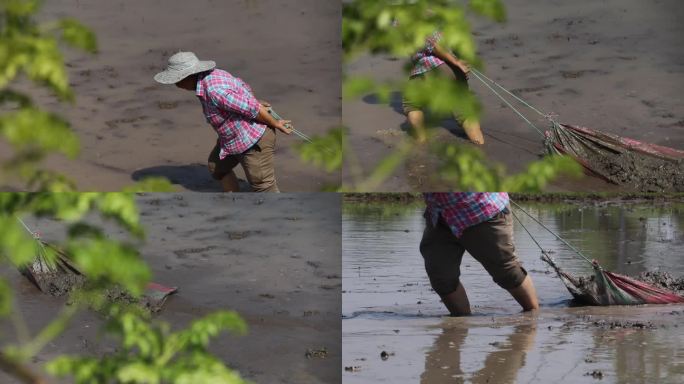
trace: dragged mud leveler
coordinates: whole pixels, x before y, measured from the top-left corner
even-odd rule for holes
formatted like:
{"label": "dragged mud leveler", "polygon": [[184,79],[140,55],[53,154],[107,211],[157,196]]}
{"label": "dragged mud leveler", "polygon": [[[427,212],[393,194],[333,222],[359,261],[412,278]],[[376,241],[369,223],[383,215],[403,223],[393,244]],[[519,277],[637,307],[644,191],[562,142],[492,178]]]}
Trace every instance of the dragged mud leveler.
{"label": "dragged mud leveler", "polygon": [[[67,254],[56,246],[42,240],[39,233],[32,231],[19,217],[18,220],[33,237],[35,241],[36,257],[31,263],[19,267],[19,271],[31,281],[41,292],[56,296],[63,296],[73,290],[81,287],[86,283],[87,279],[78,269]],[[169,287],[156,283],[150,282],[146,287],[145,292],[140,298],[136,299],[117,288],[109,289],[106,293],[107,298],[114,301],[119,300],[136,303],[152,312],[159,312],[170,295],[178,291],[178,287]]]}
{"label": "dragged mud leveler", "polygon": [[[611,183],[629,186],[637,190],[647,192],[658,192],[669,191],[684,192],[684,151],[648,143],[588,128],[558,122],[552,114],[544,113],[474,68],[470,72],[520,117],[543,137],[546,150],[549,154],[558,154],[570,156],[585,168],[587,173],[601,178]],[[498,92],[495,87],[550,122],[551,127],[544,132],[540,129]]]}
{"label": "dragged mud leveler", "polygon": [[599,306],[619,305],[658,304],[684,303],[684,297],[670,291],[624,275],[604,270],[596,260],[591,260],[585,256],[578,250],[514,202],[510,202],[514,206],[554,236],[584,260],[592,265],[594,275],[587,277],[575,277],[562,270],[557,264],[541,246],[530,232],[513,212],[514,216],[533,241],[540,249],[542,253],[541,259],[552,267],[577,302],[583,304]]}

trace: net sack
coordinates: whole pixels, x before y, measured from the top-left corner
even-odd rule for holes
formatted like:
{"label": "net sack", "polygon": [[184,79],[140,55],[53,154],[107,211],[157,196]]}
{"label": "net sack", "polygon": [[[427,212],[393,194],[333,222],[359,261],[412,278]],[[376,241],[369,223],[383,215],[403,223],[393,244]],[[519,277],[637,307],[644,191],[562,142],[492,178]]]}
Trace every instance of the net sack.
{"label": "net sack", "polygon": [[570,156],[580,163],[590,173],[617,185],[625,185],[642,192],[659,192],[668,191],[684,192],[684,151],[648,143],[608,133],[593,130],[589,128],[563,124],[553,121],[550,129],[545,132],[545,146],[548,153],[555,154],[561,154]]}
{"label": "net sack", "polygon": [[598,306],[619,305],[658,304],[684,303],[684,297],[672,291],[623,275],[606,271],[594,260],[593,265],[594,275],[587,277],[575,277],[562,270],[547,253],[543,251],[542,259],[554,269],[576,301],[579,303]]}

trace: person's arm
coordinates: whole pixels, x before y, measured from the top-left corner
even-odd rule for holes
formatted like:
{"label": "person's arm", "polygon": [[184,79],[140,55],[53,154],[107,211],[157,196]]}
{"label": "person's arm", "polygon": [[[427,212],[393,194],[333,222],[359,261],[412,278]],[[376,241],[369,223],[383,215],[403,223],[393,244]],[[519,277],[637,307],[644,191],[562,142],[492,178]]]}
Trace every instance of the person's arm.
{"label": "person's arm", "polygon": [[250,92],[237,92],[229,88],[215,88],[209,90],[209,97],[216,106],[222,109],[230,111],[261,123],[290,135],[292,130],[286,126],[292,123],[287,120],[277,120],[268,113],[268,108],[260,103]]}
{"label": "person's arm", "polygon": [[432,51],[433,55],[438,58],[444,61],[449,65],[453,67],[456,67],[462,70],[464,74],[468,74],[470,70],[469,66],[463,61],[457,58],[447,50],[443,49],[442,47],[437,44],[435,44]]}
{"label": "person's arm", "polygon": [[292,128],[291,121],[287,120],[278,120],[273,117],[269,112],[267,106],[263,105],[260,105],[258,114],[255,120],[272,128],[277,129],[284,133],[288,135],[292,133]]}

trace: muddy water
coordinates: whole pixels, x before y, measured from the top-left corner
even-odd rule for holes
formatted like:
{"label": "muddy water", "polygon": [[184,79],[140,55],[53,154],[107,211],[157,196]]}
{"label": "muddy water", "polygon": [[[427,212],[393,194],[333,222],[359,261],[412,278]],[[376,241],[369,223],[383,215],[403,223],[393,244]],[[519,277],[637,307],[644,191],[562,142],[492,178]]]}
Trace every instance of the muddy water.
{"label": "muddy water", "polygon": [[[680,325],[684,319],[684,305],[624,307],[572,307],[570,294],[539,258],[540,251],[516,221],[515,228],[517,252],[536,284],[542,308],[537,315],[521,314],[517,305],[507,294],[493,283],[482,267],[467,255],[462,263],[462,282],[468,291],[474,315],[466,318],[447,318],[437,296],[431,291],[417,247],[423,230],[422,205],[346,204],[343,216],[343,365],[354,369],[343,373],[344,383],[388,382],[416,383],[467,382],[479,383],[534,382],[582,383],[681,382],[684,378],[684,335]],[[645,270],[665,270],[675,275],[684,275],[684,205],[572,205],[527,204],[523,207],[552,229],[601,263],[606,269],[632,275]],[[591,268],[530,220],[519,214],[521,221],[564,268],[574,274],[590,274]],[[381,357],[383,350],[389,355],[384,361]]]}

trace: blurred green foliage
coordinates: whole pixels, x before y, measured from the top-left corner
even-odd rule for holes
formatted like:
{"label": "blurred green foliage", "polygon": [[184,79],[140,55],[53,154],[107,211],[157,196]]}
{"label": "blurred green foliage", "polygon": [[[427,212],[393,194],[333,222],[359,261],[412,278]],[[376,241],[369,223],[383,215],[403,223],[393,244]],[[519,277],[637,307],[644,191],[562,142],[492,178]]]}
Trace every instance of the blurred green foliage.
{"label": "blurred green foliage", "polygon": [[134,313],[124,313],[111,319],[107,327],[107,332],[121,342],[122,348],[102,358],[71,356],[61,356],[49,363],[47,367],[48,371],[59,377],[72,376],[76,384],[101,383],[108,383],[114,380],[119,383],[139,383],[154,384],[165,383],[184,384],[207,383],[238,384],[247,383],[238,374],[228,368],[208,351],[209,341],[225,330],[239,335],[246,333],[246,324],[235,312],[221,311],[192,322],[188,328],[177,332],[171,332],[169,324],[162,322],[151,323]]}
{"label": "blurred green foliage", "polygon": [[528,165],[526,171],[506,177],[504,167],[500,164],[493,164],[485,159],[484,154],[475,148],[468,146],[456,146],[446,143],[437,143],[434,148],[442,161],[438,173],[440,179],[450,182],[455,190],[484,191],[541,192],[549,182],[562,173],[578,177],[582,175],[582,167],[570,157],[554,156],[549,156]]}
{"label": "blurred green foliage", "polygon": [[[37,0],[0,0],[0,138],[10,146],[12,153],[0,159],[0,188],[13,176],[34,193],[0,193],[0,264],[23,267],[33,262],[38,254],[38,239],[17,219],[25,216],[42,217],[62,221],[66,228],[66,240],[57,246],[66,251],[75,267],[88,278],[88,285],[74,292],[58,314],[49,314],[51,321],[34,335],[30,334],[13,297],[12,287],[0,277],[0,318],[14,326],[16,342],[5,341],[0,347],[0,369],[23,382],[40,383],[45,381],[26,364],[49,343],[59,336],[78,312],[91,304],[106,314],[109,320],[108,329],[123,345],[114,356],[60,357],[48,364],[48,371],[59,376],[71,376],[80,383],[194,383],[201,382],[224,383],[242,383],[240,376],[207,351],[208,342],[225,330],[244,334],[246,326],[236,313],[218,312],[192,323],[189,328],[171,333],[167,324],[151,320],[138,309],[105,301],[105,290],[116,286],[135,298],[142,293],[152,274],[138,253],[135,244],[144,238],[144,230],[140,223],[134,192],[171,190],[168,180],[146,179],[118,193],[75,193],[76,185],[63,175],[39,168],[41,162],[49,153],[58,153],[73,158],[79,154],[79,141],[67,122],[56,114],[45,111],[35,105],[29,95],[13,87],[23,78],[48,89],[58,100],[73,102],[74,96],[69,84],[61,49],[63,44],[90,52],[97,52],[96,36],[73,18],[40,24],[34,20],[42,2]],[[119,241],[110,238],[98,227],[88,223],[95,216],[112,222],[125,233],[127,240]],[[56,265],[56,252],[46,251],[47,265]]]}
{"label": "blurred green foliage", "polygon": [[[379,54],[407,58],[425,46],[426,38],[439,30],[442,34],[440,46],[452,51],[456,57],[467,62],[473,67],[482,68],[468,20],[470,12],[502,23],[506,18],[505,9],[501,0],[470,0],[466,2],[450,0],[354,0],[343,3],[343,19],[342,32],[344,57],[347,62],[362,54]],[[518,175],[506,176],[504,166],[488,163],[480,150],[454,143],[432,143],[441,163],[438,175],[442,181],[448,181],[454,190],[486,190],[539,191],[560,174],[581,175],[579,164],[567,158],[546,158],[530,165],[526,171]],[[358,98],[372,93],[380,102],[389,103],[392,92],[399,91],[429,110],[428,128],[435,125],[444,118],[452,118],[455,114],[464,119],[478,119],[483,109],[474,94],[465,87],[438,77],[429,78],[424,81],[407,81],[410,67],[406,67],[405,80],[380,82],[367,77],[347,76],[343,81],[343,99]],[[347,148],[344,157],[345,163],[351,170],[354,185],[345,185],[343,189],[363,192],[375,190],[403,164],[415,154],[415,144],[408,142],[397,144],[395,150],[364,175],[353,153],[353,148]],[[428,141],[433,141],[434,130],[428,129]]]}
{"label": "blurred green foliage", "polygon": [[[55,319],[33,336],[21,339],[15,344],[0,345],[0,366],[21,367],[46,345],[60,335],[78,311],[88,306],[95,307],[109,318],[106,328],[122,345],[115,354],[101,357],[91,356],[60,356],[47,365],[48,372],[60,376],[72,376],[77,383],[107,382],[122,383],[193,383],[197,382],[242,383],[240,376],[211,354],[207,349],[209,341],[224,331],[243,334],[247,327],[237,314],[230,312],[217,312],[194,322],[186,329],[171,334],[168,325],[151,319],[139,309],[109,302],[105,298],[107,290],[113,287],[121,288],[133,297],[141,295],[151,276],[150,270],[136,250],[135,241],[145,238],[140,221],[134,193],[54,193],[0,193],[0,260],[0,264],[9,264],[18,267],[33,262],[37,253],[37,241],[16,217],[30,216],[62,220],[67,237],[62,247],[78,270],[88,277],[88,284],[81,289],[73,292],[69,301]],[[0,278],[0,317],[8,317],[20,330],[22,321],[13,310],[11,287]],[[111,239],[98,227],[89,224],[95,216],[113,223],[129,238],[119,241]],[[56,262],[54,252],[45,252],[49,265]]]}
{"label": "blurred green foliage", "polygon": [[[11,177],[16,178],[23,185],[32,190],[66,191],[75,189],[76,185],[65,177],[49,170],[41,169],[40,163],[49,153],[58,153],[74,159],[79,153],[79,140],[66,121],[57,114],[45,111],[33,103],[31,97],[26,93],[14,88],[14,84],[24,78],[48,89],[60,102],[74,102],[75,98],[70,86],[61,47],[68,46],[95,54],[97,50],[97,41],[93,32],[76,20],[67,18],[53,22],[37,23],[34,16],[39,11],[42,1],[37,0],[0,0],[0,113],[0,137],[10,145],[13,153],[7,158],[0,158],[0,187]],[[158,179],[133,188],[139,189],[148,188],[165,191],[172,190],[169,183]]]}
{"label": "blurred green foliage", "polygon": [[325,135],[312,137],[310,142],[305,142],[300,144],[295,147],[302,160],[324,169],[328,172],[332,172],[340,170],[342,166],[345,141],[345,134],[343,128],[335,128],[328,131]]}

